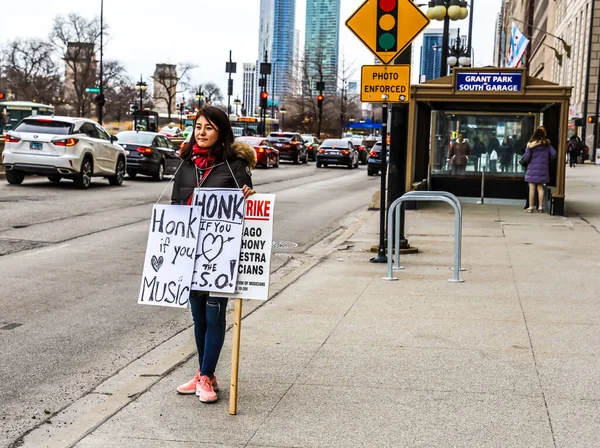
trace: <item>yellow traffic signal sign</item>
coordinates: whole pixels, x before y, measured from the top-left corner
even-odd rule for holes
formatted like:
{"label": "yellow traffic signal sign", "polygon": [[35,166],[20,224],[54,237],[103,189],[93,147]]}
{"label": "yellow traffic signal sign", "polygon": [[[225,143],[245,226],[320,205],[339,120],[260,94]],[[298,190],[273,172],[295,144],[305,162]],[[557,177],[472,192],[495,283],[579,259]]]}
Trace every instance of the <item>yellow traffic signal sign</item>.
{"label": "yellow traffic signal sign", "polygon": [[421,32],[429,24],[429,20],[411,0],[366,0],[353,14],[346,22],[346,26],[362,41],[369,50],[385,64],[392,62]]}

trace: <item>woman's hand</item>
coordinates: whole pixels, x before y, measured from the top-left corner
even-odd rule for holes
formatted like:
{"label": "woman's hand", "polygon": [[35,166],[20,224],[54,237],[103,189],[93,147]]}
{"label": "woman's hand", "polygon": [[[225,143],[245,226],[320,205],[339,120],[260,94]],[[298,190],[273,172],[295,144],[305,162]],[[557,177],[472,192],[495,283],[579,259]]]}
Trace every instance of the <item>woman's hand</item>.
{"label": "woman's hand", "polygon": [[245,184],[242,188],[242,192],[244,196],[245,200],[246,199],[250,196],[256,193],[257,192],[246,185]]}

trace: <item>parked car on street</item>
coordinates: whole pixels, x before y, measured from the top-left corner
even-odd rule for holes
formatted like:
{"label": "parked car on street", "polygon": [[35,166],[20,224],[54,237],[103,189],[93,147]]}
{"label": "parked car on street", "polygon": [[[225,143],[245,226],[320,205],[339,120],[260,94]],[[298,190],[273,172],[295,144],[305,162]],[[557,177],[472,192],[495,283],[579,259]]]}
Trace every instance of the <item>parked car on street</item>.
{"label": "parked car on street", "polygon": [[176,172],[181,160],[178,155],[176,146],[166,137],[155,132],[133,131],[125,131],[117,134],[117,141],[125,150],[127,158],[127,173],[130,177],[134,177],[138,174],[152,176],[155,181],[162,181],[165,175],[172,175]]}
{"label": "parked car on street", "polygon": [[51,182],[58,182],[63,178],[72,179],[79,188],[89,188],[92,176],[100,176],[108,178],[110,184],[117,186],[122,184],[126,169],[126,159],[125,150],[115,142],[117,138],[108,134],[99,124],[86,118],[55,116],[32,116],[22,120],[13,131],[9,131],[5,136],[5,146],[2,157],[8,183],[13,184],[21,184],[27,175],[46,175]]}
{"label": "parked car on street", "polygon": [[354,136],[350,138],[345,138],[343,139],[351,141],[354,147],[359,153],[359,160],[362,165],[367,164],[369,150],[368,152],[367,146],[365,140],[361,137]]}
{"label": "parked car on street", "polygon": [[[380,173],[381,167],[381,158],[382,144],[379,140],[373,147],[370,151],[367,166],[367,172],[368,176],[373,176]],[[386,159],[389,164],[389,146],[387,149],[387,157]]]}
{"label": "parked car on street", "polygon": [[317,168],[330,165],[344,165],[351,169],[353,168],[357,168],[359,163],[358,152],[353,146],[352,142],[347,139],[325,139],[319,147],[317,154],[317,159],[316,164]]}
{"label": "parked car on street", "polygon": [[264,137],[244,136],[235,138],[235,141],[245,143],[253,147],[255,150],[257,158],[257,166],[261,166],[265,168],[273,167],[278,168],[279,166],[279,151],[273,147],[271,143]]}
{"label": "parked car on street", "polygon": [[320,144],[319,140],[313,135],[307,135],[303,134],[302,137],[307,148],[309,158],[311,161],[315,161],[318,148]]}
{"label": "parked car on street", "polygon": [[303,163],[308,163],[308,155],[307,148],[301,135],[297,133],[281,132],[271,132],[267,139],[279,152],[280,159],[287,160],[291,160],[294,164]]}
{"label": "parked car on street", "polygon": [[183,133],[180,127],[177,127],[174,123],[170,123],[170,124],[163,127],[159,132],[161,134],[166,136],[170,138],[178,138],[182,137]]}

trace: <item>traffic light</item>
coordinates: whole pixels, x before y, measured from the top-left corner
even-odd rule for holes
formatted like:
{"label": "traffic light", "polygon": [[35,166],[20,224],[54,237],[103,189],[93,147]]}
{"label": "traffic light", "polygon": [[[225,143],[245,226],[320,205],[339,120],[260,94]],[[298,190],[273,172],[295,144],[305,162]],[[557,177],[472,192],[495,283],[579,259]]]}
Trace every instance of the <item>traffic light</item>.
{"label": "traffic light", "polygon": [[324,98],[322,94],[319,94],[317,97],[318,103],[318,107],[321,108],[323,107],[323,102]]}
{"label": "traffic light", "polygon": [[183,113],[185,105],[183,102],[178,104],[180,113]]}
{"label": "traffic light", "polygon": [[104,107],[105,103],[105,96],[103,93],[99,93],[101,94],[96,95],[94,99],[94,100],[98,107]]}
{"label": "traffic light", "polygon": [[596,121],[596,117],[594,116],[588,116],[587,121],[589,123],[594,123]]}
{"label": "traffic light", "polygon": [[261,91],[261,107],[263,108],[267,108],[268,106],[268,93],[267,91],[263,91],[262,93]]}
{"label": "traffic light", "polygon": [[398,14],[398,0],[377,0],[377,35],[376,48],[378,52],[396,52],[398,48],[397,44],[398,26],[397,20]]}
{"label": "traffic light", "polygon": [[5,96],[4,92],[0,91],[0,100],[2,100],[6,97]]}

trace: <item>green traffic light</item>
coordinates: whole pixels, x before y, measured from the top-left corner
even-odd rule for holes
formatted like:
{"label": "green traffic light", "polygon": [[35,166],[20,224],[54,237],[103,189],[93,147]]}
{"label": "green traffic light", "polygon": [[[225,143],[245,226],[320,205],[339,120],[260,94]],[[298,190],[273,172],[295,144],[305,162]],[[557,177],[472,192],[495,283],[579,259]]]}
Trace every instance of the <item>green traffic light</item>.
{"label": "green traffic light", "polygon": [[394,36],[390,33],[383,33],[379,38],[379,46],[386,51],[393,48],[395,46],[396,40]]}

